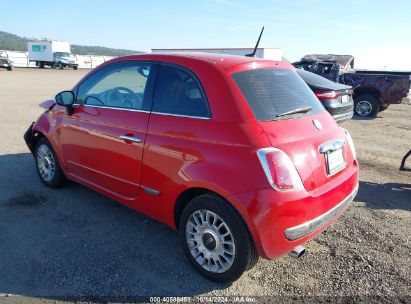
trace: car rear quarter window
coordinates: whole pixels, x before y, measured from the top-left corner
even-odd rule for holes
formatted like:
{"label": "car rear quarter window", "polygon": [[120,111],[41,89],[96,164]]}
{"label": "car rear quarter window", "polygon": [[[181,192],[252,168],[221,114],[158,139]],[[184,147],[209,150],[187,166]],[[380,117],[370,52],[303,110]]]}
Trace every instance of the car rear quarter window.
{"label": "car rear quarter window", "polygon": [[153,106],[152,112],[184,116],[208,118],[210,117],[210,112],[207,100],[203,89],[197,78],[190,72],[182,68],[170,65],[161,65],[159,69],[154,95]]}
{"label": "car rear quarter window", "polygon": [[[286,69],[266,68],[268,69],[256,69],[244,71],[232,74],[232,77],[240,89],[244,97],[247,101],[255,116],[258,121],[269,121],[279,119],[284,119],[317,114],[325,110],[312,91],[295,71]],[[312,109],[305,113],[297,113],[292,115],[282,116],[282,114],[304,107],[309,107]]]}

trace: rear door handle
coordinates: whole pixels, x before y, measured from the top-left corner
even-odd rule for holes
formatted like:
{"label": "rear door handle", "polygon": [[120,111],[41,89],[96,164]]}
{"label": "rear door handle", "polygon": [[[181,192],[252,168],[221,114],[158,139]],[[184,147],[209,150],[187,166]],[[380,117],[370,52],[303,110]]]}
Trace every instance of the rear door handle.
{"label": "rear door handle", "polygon": [[140,143],[142,142],[142,139],[138,137],[136,137],[125,135],[121,135],[123,136],[118,137],[127,141],[130,141]]}

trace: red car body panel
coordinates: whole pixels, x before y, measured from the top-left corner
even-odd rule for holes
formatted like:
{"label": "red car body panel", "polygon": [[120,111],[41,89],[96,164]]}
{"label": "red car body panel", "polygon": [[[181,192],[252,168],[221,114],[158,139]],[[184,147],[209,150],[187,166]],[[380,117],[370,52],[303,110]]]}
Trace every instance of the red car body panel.
{"label": "red car body panel", "polygon": [[[285,229],[301,224],[318,216],[340,203],[358,186],[358,164],[354,159],[348,145],[344,145],[346,168],[330,177],[326,175],[325,162],[318,157],[318,146],[328,140],[335,138],[345,139],[345,133],[326,112],[313,116],[267,122],[258,122],[230,74],[244,70],[269,67],[288,69],[294,69],[290,64],[246,57],[213,55],[209,54],[161,55],[148,54],[117,58],[102,65],[89,74],[95,73],[112,63],[130,60],[138,60],[176,64],[191,70],[200,80],[208,100],[212,115],[210,119],[198,119],[138,111],[117,110],[88,106],[74,106],[73,115],[67,115],[66,108],[58,105],[52,106],[40,117],[33,127],[33,131],[42,133],[52,144],[64,173],[70,179],[81,183],[176,229],[174,213],[177,198],[187,189],[200,188],[212,191],[227,199],[242,216],[250,231],[260,256],[271,259],[290,252],[293,248],[325,229],[330,223],[298,241],[288,241],[284,235]],[[258,149],[275,146],[286,152],[293,161],[306,190],[294,192],[280,192],[273,189],[267,179],[256,153]],[[121,135],[137,136],[142,139],[141,143],[129,142],[119,139]],[[320,120],[324,130],[317,130],[313,124],[313,119]],[[159,191],[156,195],[146,189]],[[78,84],[72,91],[77,92]]]}
{"label": "red car body panel", "polygon": [[135,202],[138,198],[143,152],[143,145],[134,144],[119,137],[123,135],[136,136],[144,140],[147,132],[147,125],[150,113],[126,111],[122,111],[121,115],[111,115],[113,110],[102,108],[81,106],[74,108],[73,114],[69,116],[63,114],[61,124],[58,133],[60,139],[59,143],[68,175],[73,178],[80,179],[87,183],[94,183],[103,189],[126,201]]}

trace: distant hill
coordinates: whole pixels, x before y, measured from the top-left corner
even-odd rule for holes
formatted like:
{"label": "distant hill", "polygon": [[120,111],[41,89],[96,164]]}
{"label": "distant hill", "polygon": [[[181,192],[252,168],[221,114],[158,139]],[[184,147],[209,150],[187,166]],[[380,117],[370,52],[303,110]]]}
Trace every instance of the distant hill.
{"label": "distant hill", "polygon": [[[91,46],[75,45],[71,44],[71,50],[73,54],[82,55],[94,55],[117,56],[122,56],[134,54],[143,53],[144,52],[124,49],[119,49],[97,46]],[[0,31],[0,50],[19,51],[27,51],[27,42],[36,38],[31,39],[23,37],[18,36],[7,32]]]}

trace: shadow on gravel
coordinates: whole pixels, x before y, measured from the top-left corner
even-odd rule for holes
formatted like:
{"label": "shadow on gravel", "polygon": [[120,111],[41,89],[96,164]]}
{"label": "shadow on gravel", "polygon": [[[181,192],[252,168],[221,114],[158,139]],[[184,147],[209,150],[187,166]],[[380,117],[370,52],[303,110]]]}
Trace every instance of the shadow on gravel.
{"label": "shadow on gravel", "polygon": [[11,294],[60,300],[90,300],[100,302],[137,302],[150,296],[193,296],[228,287],[228,285],[212,283],[204,278],[195,271],[183,255],[177,233],[171,229],[80,185],[70,183],[65,187],[56,190],[47,188],[41,184],[35,170],[33,156],[27,152],[23,154],[0,155],[0,294]]}
{"label": "shadow on gravel", "polygon": [[364,121],[377,119],[382,117],[377,116],[373,117],[362,117],[357,115],[353,115],[352,119],[355,120],[360,120]]}
{"label": "shadow on gravel", "polygon": [[411,211],[411,184],[391,183],[379,184],[370,182],[360,181],[359,191],[355,200],[365,202],[369,208],[382,209],[402,209],[407,211]]}

